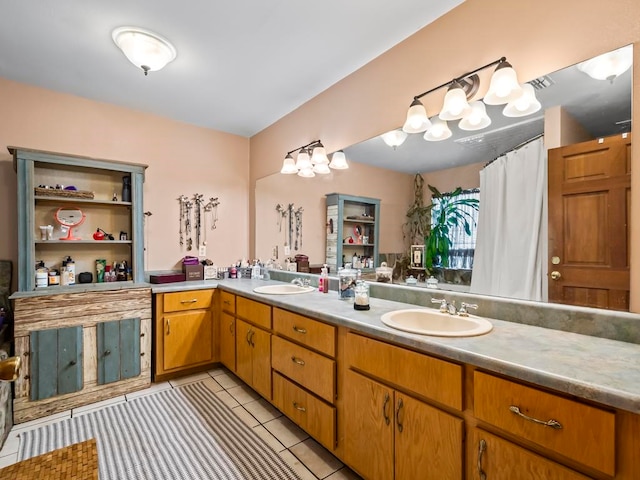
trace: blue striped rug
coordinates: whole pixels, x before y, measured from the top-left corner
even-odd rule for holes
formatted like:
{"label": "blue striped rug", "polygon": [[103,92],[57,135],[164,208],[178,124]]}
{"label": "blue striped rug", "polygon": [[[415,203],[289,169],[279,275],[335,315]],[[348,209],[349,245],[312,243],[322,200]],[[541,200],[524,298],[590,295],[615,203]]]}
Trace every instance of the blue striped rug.
{"label": "blue striped rug", "polygon": [[93,412],[21,433],[18,461],[93,438],[97,439],[100,480],[173,480],[226,479],[230,480],[267,479],[300,480],[293,471],[252,429],[247,426],[216,396],[203,384],[199,382],[155,393]]}

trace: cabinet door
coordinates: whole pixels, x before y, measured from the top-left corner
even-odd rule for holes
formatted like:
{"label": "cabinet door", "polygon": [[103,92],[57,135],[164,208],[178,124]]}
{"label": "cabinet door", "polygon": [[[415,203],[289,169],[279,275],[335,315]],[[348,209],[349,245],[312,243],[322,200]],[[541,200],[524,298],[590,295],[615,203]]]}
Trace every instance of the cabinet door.
{"label": "cabinet door", "polygon": [[117,321],[104,322],[96,325],[97,347],[97,384],[103,384],[110,383],[140,375],[141,368],[140,349],[140,318],[133,318]]}
{"label": "cabinet door", "polygon": [[[365,478],[370,479],[388,480],[393,478],[393,432],[394,426],[393,391],[382,385],[352,371],[348,369],[344,389],[344,413],[343,420],[345,424],[345,459],[347,464]],[[419,475],[413,478],[423,478]]]}
{"label": "cabinet door", "polygon": [[396,392],[394,416],[395,424],[395,480],[413,480],[419,478],[424,480],[461,479],[463,468],[463,420],[453,416],[408,396]]}
{"label": "cabinet door", "polygon": [[31,400],[39,400],[59,395],[76,392],[82,389],[82,345],[83,330],[81,326],[35,331],[30,332],[31,367]]}
{"label": "cabinet door", "polygon": [[524,449],[496,436],[479,429],[472,428],[469,433],[468,441],[467,476],[470,480],[587,480],[587,477],[577,473],[563,466]]}
{"label": "cabinet door", "polygon": [[252,362],[253,350],[250,341],[250,333],[256,329],[242,320],[236,319],[236,374],[247,383],[251,384],[253,380],[252,367]]}
{"label": "cabinet door", "polygon": [[220,362],[233,372],[236,372],[236,355],[235,334],[236,336],[235,327],[235,318],[228,313],[222,312],[220,318],[221,318],[220,325]]}
{"label": "cabinet door", "polygon": [[252,367],[253,373],[251,386],[259,393],[268,400],[272,400],[272,384],[271,361],[271,334],[261,329],[255,327],[251,330],[255,333],[251,337],[251,346],[253,350]]}
{"label": "cabinet door", "polygon": [[185,367],[211,361],[213,357],[212,319],[210,310],[196,310],[182,313],[164,315],[163,356],[164,370]]}

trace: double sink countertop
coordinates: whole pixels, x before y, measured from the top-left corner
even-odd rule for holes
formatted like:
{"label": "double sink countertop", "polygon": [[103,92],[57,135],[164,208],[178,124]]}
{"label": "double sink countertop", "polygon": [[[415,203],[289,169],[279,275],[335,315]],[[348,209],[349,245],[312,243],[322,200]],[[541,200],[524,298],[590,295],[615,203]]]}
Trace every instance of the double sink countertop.
{"label": "double sink countertop", "polygon": [[[186,282],[151,286],[153,293],[161,293],[210,288],[217,288],[336,325],[443,358],[461,362],[605,405],[640,414],[640,344],[632,343],[486,317],[493,325],[493,330],[487,334],[473,337],[442,337],[413,334],[388,327],[380,321],[383,314],[396,310],[420,307],[413,304],[372,297],[369,311],[356,311],[351,302],[340,300],[335,289],[326,294],[315,291],[309,293],[285,295],[258,294],[253,291],[255,287],[283,282],[243,279],[225,279],[227,280]],[[633,321],[635,316],[628,314]]]}

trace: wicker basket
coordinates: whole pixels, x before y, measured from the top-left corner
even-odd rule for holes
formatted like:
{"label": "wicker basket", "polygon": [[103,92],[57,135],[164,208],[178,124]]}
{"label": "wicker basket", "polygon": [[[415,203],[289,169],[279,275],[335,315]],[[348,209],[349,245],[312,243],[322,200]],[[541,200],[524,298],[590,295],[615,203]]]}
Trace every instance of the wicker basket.
{"label": "wicker basket", "polygon": [[36,196],[47,196],[63,198],[93,199],[94,199],[94,193],[89,191],[75,190],[70,190],[47,188],[35,187],[34,190]]}

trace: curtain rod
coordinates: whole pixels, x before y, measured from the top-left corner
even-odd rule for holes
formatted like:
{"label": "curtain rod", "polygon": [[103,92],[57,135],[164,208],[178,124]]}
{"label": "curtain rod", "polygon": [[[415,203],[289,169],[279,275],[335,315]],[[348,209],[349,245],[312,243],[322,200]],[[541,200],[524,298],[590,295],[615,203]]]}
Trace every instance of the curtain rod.
{"label": "curtain rod", "polygon": [[542,134],[538,134],[531,138],[519,144],[507,151],[501,154],[492,160],[485,164],[483,168],[485,168],[499,158],[511,152],[515,151],[524,146],[544,136],[544,133],[540,133]]}

